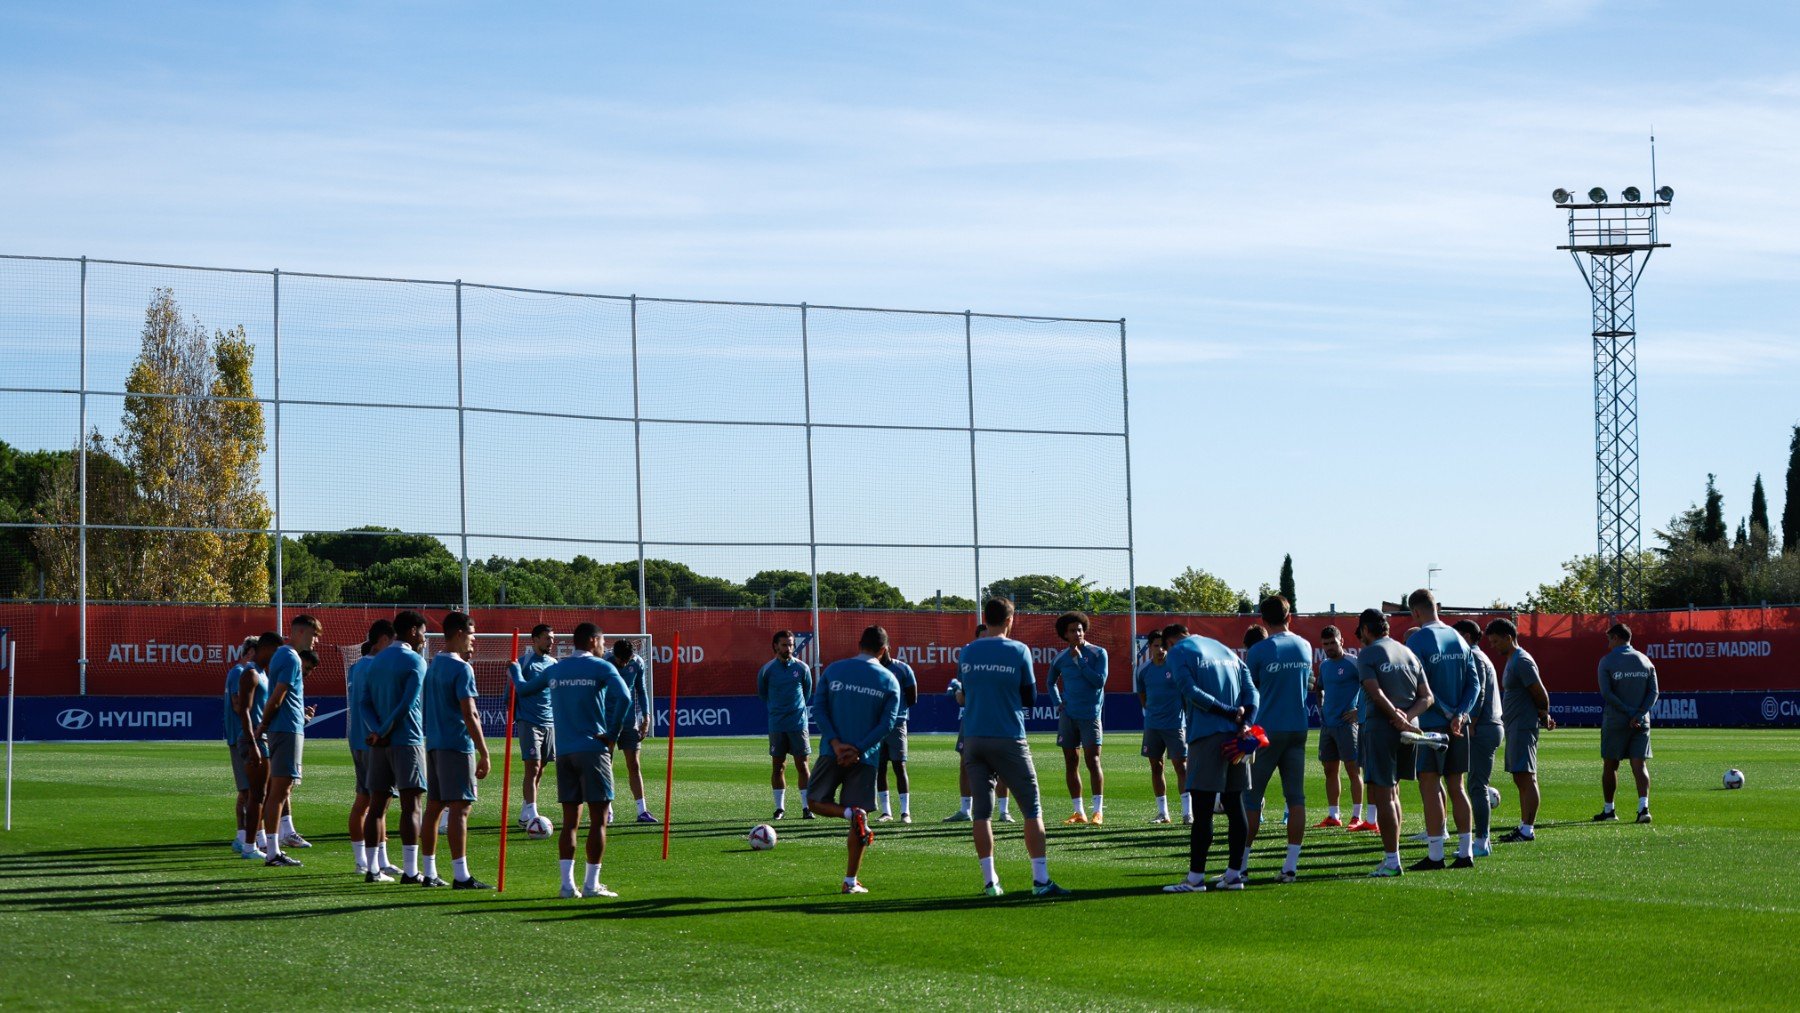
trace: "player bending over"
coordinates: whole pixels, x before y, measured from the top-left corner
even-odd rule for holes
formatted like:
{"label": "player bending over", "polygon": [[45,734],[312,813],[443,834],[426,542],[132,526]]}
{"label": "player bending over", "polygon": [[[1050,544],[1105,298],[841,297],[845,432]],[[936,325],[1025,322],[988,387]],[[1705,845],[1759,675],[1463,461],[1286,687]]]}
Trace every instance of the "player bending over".
{"label": "player bending over", "polygon": [[1065,780],[1071,797],[1072,814],[1064,822],[1068,824],[1090,823],[1082,796],[1081,767],[1084,761],[1093,790],[1093,825],[1104,824],[1104,776],[1100,759],[1103,737],[1102,716],[1108,657],[1103,649],[1085,642],[1089,619],[1080,612],[1068,612],[1056,619],[1056,635],[1068,645],[1051,663],[1050,676],[1052,698],[1061,707],[1057,740],[1064,757]]}
{"label": "player bending over", "polygon": [[1196,819],[1190,830],[1189,870],[1185,880],[1163,887],[1167,893],[1205,892],[1206,867],[1213,838],[1215,807],[1222,807],[1228,823],[1227,871],[1213,884],[1217,889],[1242,890],[1246,882],[1241,870],[1247,850],[1247,821],[1242,794],[1251,785],[1250,764],[1245,757],[1227,757],[1225,747],[1244,733],[1259,709],[1257,691],[1236,653],[1217,640],[1190,634],[1181,623],[1164,627],[1164,640],[1169,646],[1166,662],[1183,699],[1188,740],[1187,792],[1192,795]]}
{"label": "player bending over", "polygon": [[897,678],[881,663],[889,644],[883,627],[869,626],[860,634],[858,656],[832,663],[822,673],[812,699],[812,710],[820,727],[820,762],[815,765],[806,792],[809,811],[848,820],[846,871],[840,891],[845,894],[868,893],[857,877],[864,853],[874,838],[866,817],[875,800],[875,782],[883,743],[896,726],[902,692]]}
{"label": "player bending over", "polygon": [[[1358,738],[1357,709],[1360,699],[1360,682],[1354,660],[1346,655],[1338,626],[1328,624],[1321,632],[1321,645],[1325,658],[1320,662],[1314,681],[1314,691],[1320,695],[1321,723],[1318,756],[1324,771],[1329,814],[1317,825],[1322,828],[1343,826],[1350,832],[1376,831],[1378,827],[1374,820],[1365,820],[1364,792],[1358,759]],[[1352,816],[1347,825],[1342,822],[1340,809],[1341,791],[1339,772],[1340,765],[1345,769],[1352,799]],[[1375,815],[1371,806],[1367,815]]]}
{"label": "player bending over", "polygon": [[[785,760],[791,755],[803,791],[810,779],[809,766],[810,747],[807,740],[807,701],[814,691],[813,678],[808,666],[794,657],[794,634],[788,630],[779,630],[772,637],[773,659],[763,666],[757,676],[757,694],[767,708],[769,751],[772,763],[771,785],[774,803],[773,819],[780,820],[785,816],[786,777]],[[803,808],[802,818],[812,819],[812,812]]]}
{"label": "player bending over", "polygon": [[1631,647],[1632,631],[1624,623],[1615,623],[1608,631],[1609,652],[1601,658],[1598,668],[1598,682],[1604,705],[1601,732],[1603,811],[1594,817],[1595,822],[1617,820],[1614,804],[1619,762],[1628,759],[1640,800],[1636,823],[1650,824],[1648,760],[1652,757],[1650,738],[1651,711],[1659,694],[1655,668],[1649,658]]}
{"label": "player bending over", "polygon": [[[1244,861],[1260,830],[1264,798],[1268,784],[1279,770],[1286,808],[1287,846],[1279,881],[1286,883],[1295,882],[1306,826],[1304,778],[1309,722],[1306,703],[1313,680],[1312,645],[1290,630],[1291,607],[1285,598],[1275,594],[1261,601],[1260,612],[1269,636],[1249,649],[1245,659],[1259,696],[1258,719],[1270,742],[1256,751],[1252,768],[1252,783],[1246,806],[1248,824]],[[1247,867],[1239,866],[1240,876],[1247,878]]]}
{"label": "player bending over", "polygon": [[1403,777],[1400,766],[1408,751],[1399,737],[1404,732],[1420,732],[1417,718],[1435,703],[1427,676],[1415,653],[1389,636],[1389,619],[1377,609],[1365,609],[1359,617],[1355,635],[1363,646],[1355,661],[1363,688],[1358,710],[1361,773],[1375,809],[1385,858],[1369,876],[1379,878],[1402,876],[1399,852],[1400,816],[1396,783]]}
{"label": "player bending over", "polygon": [[1421,587],[1408,596],[1408,606],[1418,627],[1408,635],[1406,643],[1425,668],[1434,700],[1433,706],[1418,718],[1422,730],[1449,733],[1448,749],[1423,748],[1416,750],[1416,766],[1428,837],[1428,856],[1413,866],[1416,872],[1443,868],[1446,831],[1444,805],[1448,797],[1459,839],[1452,868],[1473,868],[1472,808],[1463,778],[1470,766],[1472,721],[1479,688],[1478,668],[1462,638],[1440,619],[1434,593]]}
{"label": "player bending over", "polygon": [[545,767],[555,761],[554,732],[547,673],[555,663],[555,635],[550,625],[541,623],[532,628],[527,651],[508,668],[513,683],[515,708],[514,719],[522,763],[523,805],[517,821],[523,827],[540,814],[537,804],[539,789]]}
{"label": "player bending over", "polygon": [[422,694],[427,665],[420,652],[425,644],[425,617],[409,609],[394,616],[394,641],[373,656],[363,675],[366,687],[362,692],[362,720],[369,751],[367,783],[370,805],[363,829],[365,883],[391,882],[378,866],[389,798],[396,792],[401,804],[400,832],[404,862],[400,883],[419,886],[418,843],[427,764],[424,735]]}
{"label": "player bending over", "polygon": [[430,661],[424,683],[424,716],[428,769],[428,800],[420,846],[422,859],[421,886],[444,887],[436,869],[437,819],[440,810],[449,812],[448,833],[453,864],[453,890],[491,890],[469,873],[466,854],[468,815],[478,795],[476,782],[488,774],[490,762],[476,702],[477,693],[472,665],[468,663],[476,627],[468,614],[451,611],[443,621],[445,646]]}
{"label": "player bending over", "polygon": [[642,659],[635,657],[631,641],[621,638],[612,645],[612,662],[627,684],[631,708],[618,744],[625,757],[628,774],[628,784],[637,808],[636,822],[654,824],[660,822],[650,813],[646,800],[640,755],[641,745],[650,734],[652,706],[648,691],[646,672]]}
{"label": "player bending over", "polygon": [[[1149,822],[1153,824],[1167,824],[1171,822],[1167,799],[1164,763],[1165,755],[1173,766],[1178,786],[1185,786],[1187,752],[1182,698],[1167,667],[1163,632],[1154,629],[1146,637],[1148,660],[1135,674],[1135,691],[1143,711],[1145,727],[1140,752],[1148,761],[1156,809]],[[1182,823],[1187,826],[1193,822],[1191,797],[1182,789]]]}
{"label": "player bending over", "polygon": [[1534,825],[1540,802],[1540,794],[1537,779],[1537,748],[1540,729],[1554,729],[1555,723],[1549,712],[1549,701],[1535,659],[1518,644],[1516,626],[1509,620],[1497,619],[1490,622],[1485,632],[1489,650],[1500,659],[1503,672],[1500,682],[1505,749],[1505,768],[1512,776],[1518,795],[1521,822],[1517,828],[1502,838],[1502,843],[1528,842],[1535,839]]}
{"label": "player bending over", "polygon": [[908,749],[908,709],[918,701],[918,688],[916,675],[909,665],[893,657],[891,652],[884,650],[880,657],[881,662],[895,678],[900,688],[900,704],[895,726],[884,741],[878,757],[877,795],[881,811],[879,822],[892,821],[888,779],[888,771],[892,766],[895,791],[898,795],[901,822],[911,824],[909,782],[907,769]]}
{"label": "player bending over", "polygon": [[[559,838],[562,899],[619,896],[600,880],[606,843],[606,822],[614,796],[612,752],[627,725],[632,707],[628,687],[616,668],[598,652],[604,644],[597,624],[585,621],[574,628],[571,638],[576,651],[550,668],[550,692],[556,738],[556,784],[563,820]],[[577,889],[574,878],[574,854],[585,805],[589,822],[585,848],[586,868],[583,885]]]}
{"label": "player bending over", "polygon": [[[954,748],[958,756],[960,805],[958,811],[945,818],[941,822],[967,822],[971,820],[972,797],[964,751],[964,740],[960,731],[965,705],[965,700],[961,679],[953,677],[948,684],[947,693],[957,705],[959,734]],[[994,818],[1001,822],[1014,822],[1010,809],[1010,794],[1005,782],[1001,780],[996,783],[996,808]],[[976,640],[986,636],[987,624],[978,624],[974,635]]]}
{"label": "player bending over", "polygon": [[1491,853],[1491,806],[1488,793],[1493,771],[1494,756],[1503,739],[1502,709],[1497,670],[1490,659],[1480,649],[1481,629],[1474,621],[1465,619],[1454,624],[1453,628],[1468,646],[1471,659],[1476,663],[1478,683],[1477,699],[1471,718],[1468,790],[1472,812],[1474,842],[1472,854],[1476,857],[1488,857]]}
{"label": "player bending over", "polygon": [[1046,840],[1038,781],[1025,731],[1024,714],[1036,702],[1037,688],[1029,648],[1010,637],[1015,608],[1010,600],[992,597],[982,606],[986,634],[962,648],[958,666],[964,701],[961,735],[964,762],[974,795],[971,815],[974,844],[984,881],[984,895],[997,896],[1004,894],[994,863],[994,842],[991,823],[995,785],[999,780],[1011,786],[1020,803],[1026,848],[1032,864],[1033,895],[1043,897],[1067,897],[1071,892],[1051,881],[1047,867]]}
{"label": "player bending over", "polygon": [[314,710],[305,704],[303,668],[299,652],[310,650],[323,631],[318,621],[309,615],[300,615],[290,625],[290,642],[276,650],[267,665],[271,694],[259,717],[261,735],[267,736],[269,743],[269,787],[263,805],[262,822],[268,844],[265,865],[272,867],[297,867],[303,863],[283,853],[283,849],[311,847],[293,828],[290,805],[293,786],[301,780],[305,725],[311,718]]}

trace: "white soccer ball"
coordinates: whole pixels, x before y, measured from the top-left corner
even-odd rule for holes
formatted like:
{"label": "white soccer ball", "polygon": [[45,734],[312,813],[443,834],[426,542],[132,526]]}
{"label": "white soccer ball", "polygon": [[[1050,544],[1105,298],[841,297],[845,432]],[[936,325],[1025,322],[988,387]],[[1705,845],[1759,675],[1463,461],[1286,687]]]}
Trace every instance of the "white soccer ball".
{"label": "white soccer ball", "polygon": [[1743,788],[1745,783],[1742,771],[1733,768],[1727,770],[1723,777],[1723,788],[1735,790]]}
{"label": "white soccer ball", "polygon": [[529,838],[533,840],[543,840],[552,836],[555,831],[554,823],[546,816],[539,814],[528,821],[525,829]]}
{"label": "white soccer ball", "polygon": [[778,837],[774,828],[767,824],[759,824],[748,833],[748,840],[753,851],[765,851],[773,849],[777,845]]}
{"label": "white soccer ball", "polygon": [[1490,811],[1496,810],[1501,806],[1502,800],[1502,795],[1496,787],[1489,785],[1486,790]]}

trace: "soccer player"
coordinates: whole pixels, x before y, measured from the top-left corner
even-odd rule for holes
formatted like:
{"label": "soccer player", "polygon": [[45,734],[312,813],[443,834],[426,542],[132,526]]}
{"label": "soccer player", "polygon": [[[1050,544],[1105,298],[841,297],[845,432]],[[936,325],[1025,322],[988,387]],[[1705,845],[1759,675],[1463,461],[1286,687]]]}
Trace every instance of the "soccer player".
{"label": "soccer player", "polygon": [[1403,775],[1399,766],[1405,753],[1400,734],[1421,731],[1417,718],[1431,708],[1435,702],[1427,674],[1415,652],[1389,637],[1389,619],[1376,608],[1361,612],[1355,634],[1363,646],[1355,660],[1363,691],[1359,707],[1359,761],[1364,782],[1376,811],[1384,858],[1370,876],[1376,878],[1403,876],[1399,853],[1400,815],[1396,786]]}
{"label": "soccer player", "polygon": [[[1148,660],[1135,674],[1135,691],[1143,709],[1145,726],[1140,753],[1149,761],[1151,782],[1157,808],[1149,823],[1166,824],[1171,822],[1167,799],[1163,757],[1173,766],[1178,786],[1186,784],[1187,751],[1182,698],[1167,667],[1163,633],[1154,629],[1146,637]],[[1191,799],[1185,790],[1180,792],[1182,800],[1182,821],[1185,826],[1193,822]]]}
{"label": "soccer player", "polygon": [[437,819],[441,811],[449,812],[448,834],[453,864],[452,889],[465,890],[492,889],[469,873],[466,853],[468,814],[478,796],[477,783],[489,773],[490,760],[481,725],[473,667],[466,660],[471,653],[476,626],[468,614],[452,611],[443,620],[444,647],[430,660],[422,689],[428,772],[427,804],[420,844],[422,886],[444,887],[436,869]]}
{"label": "soccer player", "polygon": [[1036,703],[1037,689],[1030,652],[1025,645],[1009,637],[1015,612],[1012,601],[992,597],[983,604],[984,635],[962,648],[958,662],[964,705],[961,727],[962,754],[970,785],[975,791],[971,813],[974,845],[984,880],[983,894],[996,897],[1004,893],[993,861],[994,842],[991,821],[996,781],[1004,781],[1016,794],[1024,820],[1024,840],[1032,863],[1033,895],[1043,897],[1067,897],[1071,892],[1056,884],[1048,875],[1045,831],[1038,782],[1024,726],[1024,713]]}
{"label": "soccer player", "polygon": [[523,770],[522,779],[523,804],[517,821],[523,827],[539,815],[537,800],[544,769],[555,760],[554,733],[547,672],[555,663],[555,635],[549,624],[539,623],[531,629],[529,649],[508,668],[513,683],[515,706],[514,718]]}
{"label": "soccer player", "polygon": [[1540,729],[1554,729],[1555,723],[1549,712],[1549,702],[1537,664],[1530,654],[1517,644],[1517,627],[1509,620],[1495,619],[1488,624],[1485,633],[1489,649],[1501,662],[1502,674],[1500,682],[1502,717],[1505,740],[1505,767],[1512,777],[1519,796],[1520,826],[1502,838],[1502,843],[1528,842],[1535,839],[1534,824],[1540,802],[1537,778],[1537,746]]}
{"label": "soccer player", "polygon": [[[775,657],[763,666],[757,676],[757,694],[767,708],[769,749],[772,765],[771,784],[774,802],[773,820],[784,819],[786,787],[785,760],[791,755],[802,790],[810,782],[807,702],[814,691],[813,677],[807,665],[794,656],[794,634],[786,629],[776,632],[771,639]],[[803,807],[802,818],[813,819],[811,811]]]}
{"label": "soccer player", "polygon": [[366,687],[364,676],[372,658],[393,642],[393,624],[385,618],[372,623],[361,649],[362,657],[346,672],[346,714],[347,738],[352,755],[355,782],[353,803],[348,822],[349,837],[355,853],[357,872],[366,874],[372,869],[378,873],[376,882],[388,882],[401,871],[388,861],[385,820],[377,854],[373,866],[363,843],[363,832],[371,801],[368,786],[369,745],[362,717],[363,692]]}
{"label": "soccer player", "polygon": [[1488,794],[1492,776],[1494,756],[1503,739],[1502,709],[1497,671],[1491,660],[1479,648],[1480,628],[1473,620],[1463,619],[1454,624],[1453,628],[1469,647],[1470,655],[1478,670],[1478,694],[1472,717],[1468,790],[1472,812],[1474,841],[1473,854],[1476,858],[1491,855],[1491,807]]}
{"label": "soccer player", "polygon": [[1458,834],[1457,852],[1451,868],[1473,867],[1472,809],[1463,779],[1469,768],[1471,720],[1480,687],[1470,649],[1456,632],[1439,618],[1435,594],[1421,587],[1408,596],[1408,606],[1418,627],[1408,635],[1406,644],[1425,668],[1434,700],[1433,706],[1418,718],[1424,731],[1448,732],[1450,745],[1445,749],[1428,748],[1416,750],[1416,766],[1428,837],[1428,857],[1414,864],[1415,872],[1444,868],[1445,798],[1447,794]]}
{"label": "soccer player", "polygon": [[397,792],[401,805],[400,831],[403,857],[402,884],[421,885],[418,857],[422,797],[426,784],[427,757],[424,743],[422,694],[427,665],[420,652],[425,644],[425,617],[414,610],[405,610],[393,617],[394,641],[375,655],[363,671],[362,722],[369,750],[367,785],[371,801],[363,832],[365,865],[374,866],[365,876],[366,884],[388,881],[379,869],[380,847],[390,795]]}
{"label": "soccer player", "polygon": [[244,656],[234,670],[236,679],[228,672],[227,685],[229,690],[227,723],[236,730],[232,740],[234,772],[242,771],[244,846],[237,851],[241,857],[266,861],[266,835],[262,825],[262,809],[267,790],[268,770],[267,742],[257,732],[258,719],[269,695],[269,683],[262,669],[283,641],[278,633],[269,632],[257,637],[247,637],[243,645]]}
{"label": "soccer player", "polygon": [[1279,594],[1266,597],[1258,607],[1269,636],[1249,648],[1245,660],[1259,697],[1258,718],[1270,744],[1255,751],[1250,792],[1245,804],[1248,824],[1243,862],[1238,868],[1239,876],[1247,880],[1247,857],[1260,829],[1264,798],[1269,782],[1279,770],[1286,807],[1286,855],[1279,877],[1281,883],[1294,883],[1306,828],[1305,795],[1305,761],[1309,724],[1307,700],[1313,678],[1312,646],[1289,628],[1292,616],[1290,603]]}
{"label": "soccer player", "polygon": [[1215,889],[1242,890],[1246,882],[1239,871],[1247,851],[1247,821],[1242,794],[1250,787],[1250,764],[1242,759],[1226,757],[1225,746],[1243,734],[1257,713],[1258,694],[1236,653],[1217,640],[1189,634],[1185,626],[1171,623],[1163,631],[1168,650],[1166,663],[1182,696],[1188,737],[1187,792],[1192,795],[1195,820],[1190,831],[1189,870],[1185,879],[1162,889],[1171,893],[1205,892],[1205,873],[1213,838],[1215,809],[1222,808],[1228,823],[1227,870],[1214,884]]}
{"label": "soccer player", "polygon": [[[968,777],[966,759],[964,755],[964,740],[960,730],[966,705],[961,679],[953,677],[948,684],[947,692],[957,704],[959,733],[955,747],[959,760],[960,809],[955,813],[945,818],[941,822],[971,822],[973,798]],[[1001,822],[1014,822],[1010,809],[1010,794],[1003,779],[996,782],[996,804],[994,818]],[[975,639],[980,639],[987,635],[987,625],[983,623],[976,626]]]}
{"label": "soccer player", "polygon": [[1065,775],[1073,812],[1064,824],[1090,823],[1082,795],[1081,766],[1084,760],[1093,790],[1093,825],[1104,824],[1104,776],[1100,760],[1103,736],[1102,719],[1108,660],[1105,650],[1085,641],[1089,617],[1079,612],[1068,612],[1056,619],[1056,635],[1068,645],[1050,664],[1051,695],[1060,708],[1057,744],[1063,750]]}
{"label": "soccer player", "polygon": [[[632,707],[628,686],[612,663],[599,655],[603,640],[598,625],[586,621],[575,626],[571,638],[576,651],[550,668],[550,691],[555,731],[557,788],[563,819],[559,840],[562,898],[571,899],[619,896],[600,880],[606,842],[606,818],[614,797],[612,751],[627,725]],[[574,851],[585,805],[589,820],[585,849],[586,871],[583,885],[577,889],[574,878]]]}
{"label": "soccer player", "polygon": [[917,676],[908,664],[892,656],[885,648],[880,657],[881,662],[895,678],[900,688],[900,703],[895,726],[883,743],[878,758],[877,795],[881,810],[879,822],[892,821],[887,771],[892,767],[895,791],[898,795],[901,823],[911,824],[908,766],[908,730],[907,723],[909,708],[918,702]]}
{"label": "soccer player", "polygon": [[290,623],[290,642],[275,651],[267,666],[271,695],[260,716],[260,730],[269,740],[269,785],[261,818],[268,842],[266,867],[297,867],[303,863],[283,853],[283,848],[307,848],[311,846],[294,828],[289,807],[293,786],[302,779],[304,726],[313,717],[314,709],[304,703],[304,673],[300,652],[310,651],[324,631],[316,618],[302,613]]}
{"label": "soccer player", "polygon": [[652,706],[648,691],[646,672],[642,659],[636,657],[630,640],[620,638],[612,646],[612,662],[627,684],[632,708],[618,744],[625,757],[628,774],[628,784],[637,808],[636,822],[654,824],[659,822],[648,810],[640,757],[641,744],[650,735]]}
{"label": "soccer player", "polygon": [[[1314,683],[1321,700],[1321,731],[1318,754],[1325,775],[1328,815],[1317,825],[1322,828],[1343,826],[1350,832],[1377,831],[1374,820],[1365,820],[1364,792],[1358,759],[1358,735],[1357,710],[1361,685],[1354,659],[1346,655],[1338,626],[1328,625],[1321,630],[1321,645],[1325,658],[1320,662]],[[1345,769],[1352,799],[1352,817],[1347,825],[1342,823],[1340,810],[1341,790],[1339,772],[1340,765]]]}
{"label": "soccer player", "polygon": [[820,726],[820,762],[814,766],[806,791],[809,811],[848,820],[846,871],[840,891],[845,894],[868,893],[857,877],[864,852],[874,839],[866,817],[875,800],[875,789],[882,745],[897,724],[901,695],[899,681],[881,662],[888,649],[888,636],[881,626],[869,626],[860,634],[858,656],[831,663],[822,673],[812,699],[812,710]]}
{"label": "soccer player", "polygon": [[1593,818],[1597,821],[1617,820],[1614,804],[1619,762],[1628,759],[1639,795],[1637,824],[1652,823],[1648,797],[1650,780],[1646,762],[1652,757],[1650,738],[1651,711],[1659,694],[1655,668],[1649,658],[1631,647],[1632,630],[1624,623],[1615,623],[1608,631],[1609,652],[1601,658],[1598,668],[1598,681],[1604,704],[1601,730],[1603,810]]}
{"label": "soccer player", "polygon": [[251,792],[250,778],[239,745],[246,733],[237,711],[238,689],[244,669],[254,670],[257,637],[246,637],[235,659],[226,674],[222,702],[223,738],[227,748],[236,789],[235,815],[236,831],[232,847],[235,854],[242,856],[247,849],[256,850],[252,827],[260,815],[260,809],[254,814],[248,809]]}

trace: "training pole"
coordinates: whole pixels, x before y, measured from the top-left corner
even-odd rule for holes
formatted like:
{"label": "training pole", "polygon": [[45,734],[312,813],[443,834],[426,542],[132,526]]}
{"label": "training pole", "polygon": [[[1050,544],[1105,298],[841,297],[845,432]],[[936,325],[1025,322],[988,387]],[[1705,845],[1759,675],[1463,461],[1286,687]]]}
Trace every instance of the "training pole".
{"label": "training pole", "polygon": [[5,816],[5,831],[11,830],[13,780],[14,707],[16,674],[16,645],[9,636],[7,643],[6,669],[8,678],[7,713],[7,762]]}
{"label": "training pole", "polygon": [[496,892],[503,892],[505,887],[506,852],[509,825],[510,773],[511,746],[514,729],[514,716],[516,708],[516,686],[511,676],[510,666],[519,660],[520,631],[516,628],[512,631],[511,656],[508,667],[508,702],[503,765],[503,789],[501,801],[500,834]]}
{"label": "training pole", "polygon": [[681,649],[681,635],[677,632],[673,634],[667,733],[667,750],[665,784],[665,811],[663,825],[662,857],[665,861],[668,856],[672,809],[673,765],[678,695]]}

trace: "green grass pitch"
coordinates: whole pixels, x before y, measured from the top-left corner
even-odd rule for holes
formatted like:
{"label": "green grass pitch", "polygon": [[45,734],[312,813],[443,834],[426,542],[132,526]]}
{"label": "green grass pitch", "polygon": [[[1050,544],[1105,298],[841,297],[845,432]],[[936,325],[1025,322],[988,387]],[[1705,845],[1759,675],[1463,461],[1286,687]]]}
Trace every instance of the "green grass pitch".
{"label": "green grass pitch", "polygon": [[[1252,859],[1253,888],[1237,894],[1161,895],[1185,869],[1185,827],[1147,825],[1149,788],[1133,735],[1116,734],[1108,751],[1108,826],[1051,828],[1051,873],[1076,896],[1056,903],[1033,900],[1018,825],[1001,827],[998,855],[1008,897],[983,900],[966,824],[939,823],[955,806],[955,761],[948,736],[914,737],[914,826],[882,825],[862,875],[871,895],[841,897],[842,822],[785,820],[775,852],[750,853],[743,834],[769,816],[767,762],[760,739],[680,740],[672,858],[661,862],[657,827],[618,826],[603,875],[620,899],[559,902],[554,843],[511,838],[507,892],[481,895],[362,884],[344,838],[351,769],[341,741],[311,743],[295,816],[313,842],[301,870],[271,870],[231,855],[227,755],[217,744],[138,744],[19,747],[14,831],[0,836],[0,1006],[117,1008],[684,1007],[1242,1008],[1793,1007],[1800,942],[1800,732],[1657,731],[1653,826],[1589,824],[1599,802],[1596,733],[1569,729],[1544,736],[1545,805],[1536,844],[1501,846],[1475,869],[1366,881],[1378,849],[1370,835],[1310,831],[1299,884],[1274,884],[1282,841],[1276,825]],[[478,803],[473,869],[492,882],[497,848],[497,795]],[[1052,820],[1067,815],[1057,752],[1035,740]],[[1731,765],[1747,772],[1746,790],[1721,791],[1720,776]],[[1323,790],[1314,764],[1310,817],[1323,815]],[[1497,827],[1517,819],[1509,782]],[[661,799],[662,756],[653,751],[649,771]],[[1409,831],[1419,828],[1416,793],[1406,795]]]}

